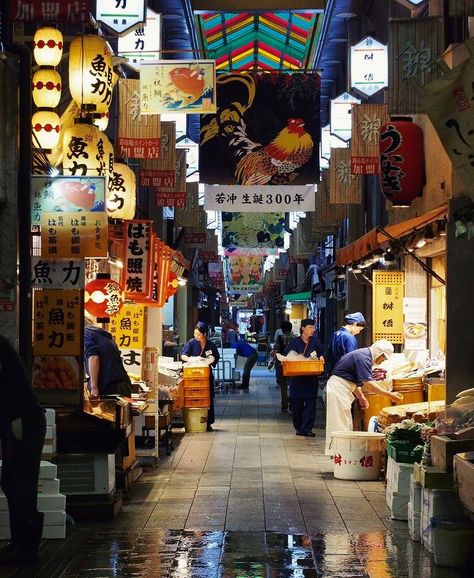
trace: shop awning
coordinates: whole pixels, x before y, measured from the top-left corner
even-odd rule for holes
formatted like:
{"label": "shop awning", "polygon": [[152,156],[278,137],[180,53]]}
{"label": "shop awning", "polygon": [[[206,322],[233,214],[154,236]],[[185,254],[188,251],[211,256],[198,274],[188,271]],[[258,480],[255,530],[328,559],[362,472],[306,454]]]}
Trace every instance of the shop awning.
{"label": "shop awning", "polygon": [[284,294],[282,298],[283,301],[286,301],[293,302],[311,300],[311,293],[312,292],[308,291],[307,292],[303,292],[291,294]]}
{"label": "shop awning", "polygon": [[345,266],[358,260],[363,258],[377,249],[381,248],[383,244],[388,242],[390,238],[401,238],[408,235],[414,231],[422,228],[435,221],[442,219],[447,213],[447,205],[443,205],[420,216],[400,222],[396,224],[387,226],[382,230],[376,227],[354,242],[336,252],[336,262],[338,266]]}

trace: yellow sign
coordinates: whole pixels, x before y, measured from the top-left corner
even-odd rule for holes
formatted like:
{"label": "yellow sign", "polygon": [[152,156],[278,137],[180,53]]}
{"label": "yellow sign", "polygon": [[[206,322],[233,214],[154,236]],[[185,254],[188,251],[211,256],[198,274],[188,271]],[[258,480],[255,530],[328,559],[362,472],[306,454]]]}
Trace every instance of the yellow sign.
{"label": "yellow sign", "polygon": [[34,335],[33,350],[35,355],[78,356],[82,354],[81,347],[81,321],[83,313],[83,307],[80,290],[47,290],[34,290]]}
{"label": "yellow sign", "polygon": [[141,304],[125,304],[122,308],[117,316],[111,318],[108,329],[120,349],[133,350],[141,350],[144,348],[145,336],[145,306]]}
{"label": "yellow sign", "polygon": [[64,258],[107,257],[107,249],[108,220],[106,212],[89,212],[85,211],[74,213],[57,213],[46,212],[41,214],[41,258]]}
{"label": "yellow sign", "polygon": [[404,273],[397,271],[373,271],[373,340],[385,339],[389,340],[392,344],[403,344],[404,340],[403,309],[404,287]]}

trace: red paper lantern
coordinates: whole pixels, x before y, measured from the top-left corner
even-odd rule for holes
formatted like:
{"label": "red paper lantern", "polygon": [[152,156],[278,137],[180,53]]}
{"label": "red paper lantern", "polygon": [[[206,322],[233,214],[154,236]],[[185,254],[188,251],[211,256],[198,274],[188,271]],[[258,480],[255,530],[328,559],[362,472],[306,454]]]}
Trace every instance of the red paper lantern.
{"label": "red paper lantern", "polygon": [[410,118],[401,118],[392,120],[381,127],[379,139],[381,185],[384,196],[393,203],[393,207],[408,207],[414,199],[421,196],[424,183],[424,158],[423,133],[419,126],[412,122]]}
{"label": "red paper lantern", "polygon": [[109,278],[99,277],[85,285],[85,296],[84,305],[86,310],[92,315],[97,318],[107,318],[112,317],[118,314],[124,303],[124,293],[122,288],[119,283]]}
{"label": "red paper lantern", "polygon": [[168,279],[168,282],[166,295],[166,299],[176,294],[177,291],[179,286],[177,275],[172,271],[170,271]]}

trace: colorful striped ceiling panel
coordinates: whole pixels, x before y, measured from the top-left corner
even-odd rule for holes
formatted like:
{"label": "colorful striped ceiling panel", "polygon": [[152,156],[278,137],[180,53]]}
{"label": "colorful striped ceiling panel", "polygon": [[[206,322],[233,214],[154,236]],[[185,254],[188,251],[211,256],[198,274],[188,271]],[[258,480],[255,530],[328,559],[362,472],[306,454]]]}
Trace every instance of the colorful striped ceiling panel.
{"label": "colorful striped ceiling panel", "polygon": [[215,59],[218,72],[224,72],[242,70],[287,70],[311,68],[317,41],[319,37],[322,15],[318,13],[294,13],[290,11],[284,12],[259,14],[219,12],[196,15],[197,27],[200,33],[201,44],[206,58]]}

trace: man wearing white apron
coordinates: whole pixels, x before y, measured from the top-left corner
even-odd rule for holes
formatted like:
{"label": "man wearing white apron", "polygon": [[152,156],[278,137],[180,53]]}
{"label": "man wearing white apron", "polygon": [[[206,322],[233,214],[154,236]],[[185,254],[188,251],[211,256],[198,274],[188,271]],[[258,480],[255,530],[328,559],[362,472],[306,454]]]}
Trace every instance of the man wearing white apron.
{"label": "man wearing white apron", "polygon": [[385,391],[372,377],[372,367],[381,363],[392,355],[394,351],[393,345],[388,340],[380,340],[375,342],[369,347],[356,350],[343,355],[335,366],[327,385],[326,447],[325,451],[326,455],[333,455],[330,448],[331,440],[331,432],[338,431],[353,431],[351,408],[354,399],[358,398],[361,409],[367,409],[370,404],[360,388],[364,385],[368,391],[384,395],[395,401],[399,401],[404,398],[398,393]]}

